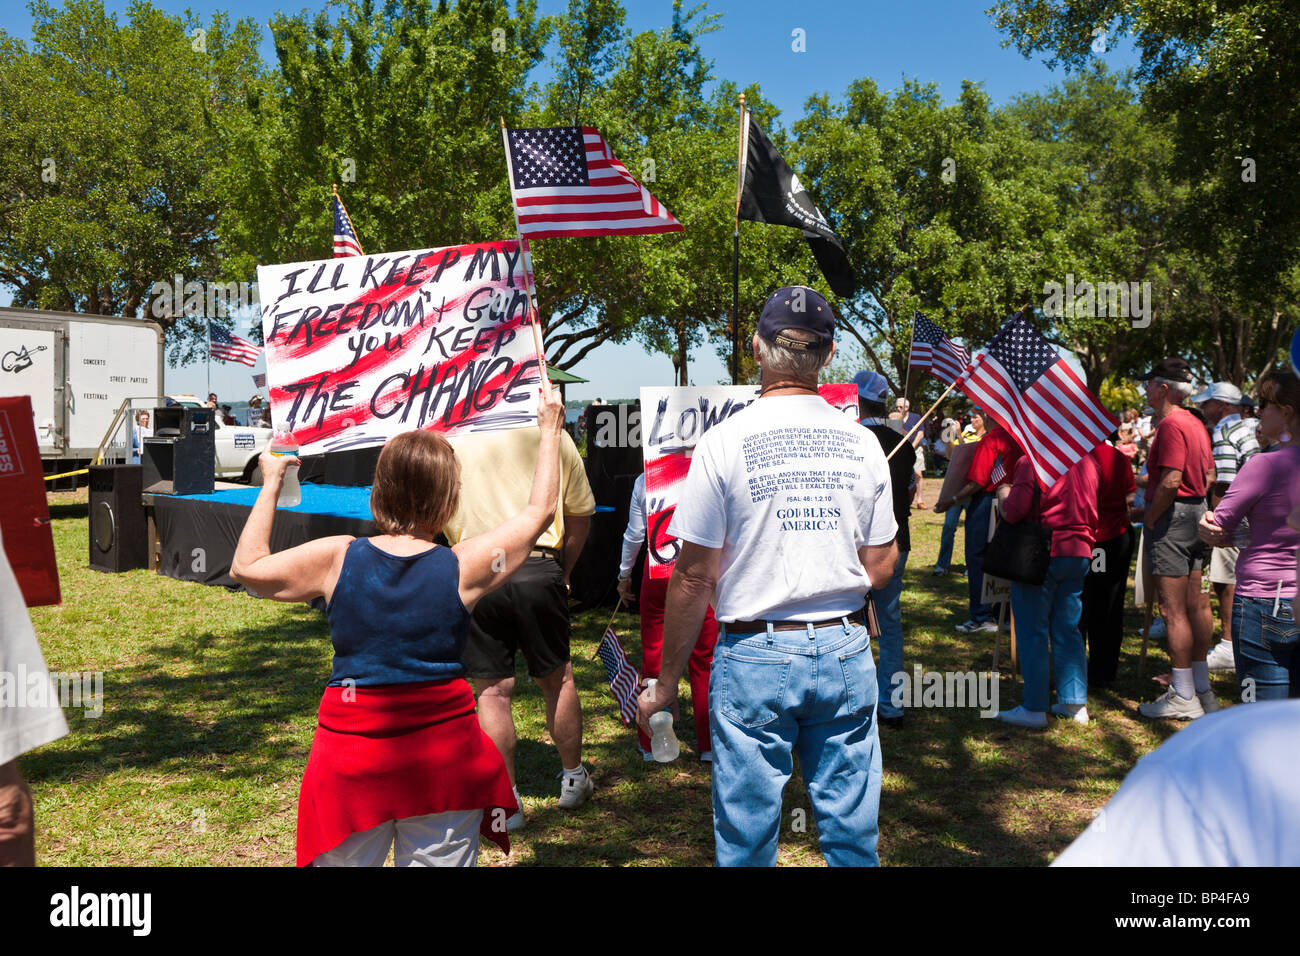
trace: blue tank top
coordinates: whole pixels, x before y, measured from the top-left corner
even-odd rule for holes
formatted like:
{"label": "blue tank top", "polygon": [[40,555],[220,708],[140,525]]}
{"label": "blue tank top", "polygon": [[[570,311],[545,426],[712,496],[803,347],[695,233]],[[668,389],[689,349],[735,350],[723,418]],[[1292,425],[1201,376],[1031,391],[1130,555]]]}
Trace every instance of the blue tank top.
{"label": "blue tank top", "polygon": [[340,686],[351,680],[357,687],[421,682],[463,676],[464,669],[460,659],[468,633],[470,617],[458,595],[459,563],[451,548],[439,546],[415,555],[399,556],[382,551],[363,537],[349,544],[340,574],[327,610],[334,656],[329,686]]}

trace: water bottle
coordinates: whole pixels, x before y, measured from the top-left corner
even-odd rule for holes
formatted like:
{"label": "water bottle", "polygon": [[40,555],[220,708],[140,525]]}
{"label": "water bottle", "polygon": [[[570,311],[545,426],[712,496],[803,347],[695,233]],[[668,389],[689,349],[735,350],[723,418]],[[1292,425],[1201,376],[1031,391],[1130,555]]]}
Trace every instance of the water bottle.
{"label": "water bottle", "polygon": [[[301,503],[302,497],[298,474],[299,466],[295,464],[286,469],[281,490],[277,502],[277,507],[293,507]],[[291,431],[276,432],[269,449],[270,453],[277,456],[298,456],[299,446]]]}
{"label": "water bottle", "polygon": [[[651,749],[654,760],[661,763],[667,763],[676,759],[680,753],[680,745],[674,730],[672,713],[667,709],[653,715],[649,721],[651,733]],[[644,694],[652,694],[658,679],[647,679]]]}

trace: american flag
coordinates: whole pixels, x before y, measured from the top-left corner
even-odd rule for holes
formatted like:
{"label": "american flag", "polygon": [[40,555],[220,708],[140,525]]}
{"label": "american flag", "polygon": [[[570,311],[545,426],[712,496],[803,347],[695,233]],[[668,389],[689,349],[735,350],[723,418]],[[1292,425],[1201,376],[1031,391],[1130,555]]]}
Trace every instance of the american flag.
{"label": "american flag", "polygon": [[356,233],[349,216],[339,197],[336,193],[333,198],[334,216],[334,258],[363,255]]}
{"label": "american flag", "polygon": [[1118,422],[1100,403],[1045,338],[1036,332],[1022,314],[1017,313],[1004,324],[985,351],[979,354],[959,388],[1013,435],[1030,459],[1043,488],[1050,488],[1076,463],[1118,427]]}
{"label": "american flag", "polygon": [[605,666],[611,690],[619,706],[620,716],[625,724],[631,724],[635,722],[637,714],[637,699],[640,682],[640,677],[637,671],[629,662],[611,625],[607,629],[597,650],[597,655]]}
{"label": "american flag", "polygon": [[250,366],[254,366],[263,349],[248,341],[234,334],[209,320],[210,357],[225,361],[234,361]]}
{"label": "american flag", "polygon": [[522,238],[649,234],[683,230],[682,225],[617,160],[598,131],[592,127],[567,127],[504,129],[508,167],[519,232]]}
{"label": "american flag", "polygon": [[952,384],[970,364],[970,353],[963,347],[952,342],[939,327],[918,312],[914,319],[911,353],[909,360],[911,366],[926,371],[933,377],[947,384]]}
{"label": "american flag", "polygon": [[1003,457],[998,454],[990,476],[990,482],[995,486],[1002,483],[1006,479],[1007,475]]}

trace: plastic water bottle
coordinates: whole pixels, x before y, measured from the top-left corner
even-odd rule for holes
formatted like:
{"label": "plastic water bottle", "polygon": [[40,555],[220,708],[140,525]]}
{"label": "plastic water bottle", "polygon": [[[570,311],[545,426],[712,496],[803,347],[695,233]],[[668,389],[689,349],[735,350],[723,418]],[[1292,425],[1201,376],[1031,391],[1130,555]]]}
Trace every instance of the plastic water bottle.
{"label": "plastic water bottle", "polygon": [[[293,507],[301,503],[302,497],[298,475],[299,465],[290,465],[286,470],[276,507]],[[274,436],[269,450],[272,455],[298,457],[299,445],[291,432],[281,431]]]}
{"label": "plastic water bottle", "polygon": [[[653,715],[649,721],[651,733],[651,749],[654,760],[661,763],[667,763],[677,759],[680,753],[680,745],[674,730],[672,713],[667,709]],[[652,694],[658,679],[648,679],[643,695]]]}

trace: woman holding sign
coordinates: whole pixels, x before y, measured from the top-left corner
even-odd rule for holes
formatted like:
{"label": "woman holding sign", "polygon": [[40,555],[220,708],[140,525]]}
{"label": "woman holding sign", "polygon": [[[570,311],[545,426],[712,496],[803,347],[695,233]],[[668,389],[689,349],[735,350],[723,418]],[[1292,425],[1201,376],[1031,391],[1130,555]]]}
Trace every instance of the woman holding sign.
{"label": "woman holding sign", "polygon": [[262,453],[264,484],[239,541],[230,575],[250,590],[281,602],[325,599],[335,656],[300,794],[297,839],[297,865],[382,866],[395,841],[397,866],[473,866],[476,862],[480,833],[509,851],[505,820],[517,807],[501,753],[480,728],[461,658],[474,605],[516,573],[553,517],[559,489],[559,448],[564,409],[556,392],[544,384],[538,410],[541,443],[530,499],[522,512],[496,528],[447,548],[432,543],[444,524],[456,511],[460,494],[460,468],[449,442],[430,430],[405,431],[388,441],[377,462],[370,506],[381,534],[368,538],[329,536],[272,555],[269,538],[284,472],[296,459]]}
{"label": "woman holding sign", "polygon": [[[717,639],[718,627],[711,607],[707,611],[688,665],[699,758],[703,762],[712,762],[708,698],[712,659]],[[647,555],[642,574],[639,599],[642,645],[642,681],[657,679],[661,663],[665,606],[669,577],[651,579],[650,574],[651,561]],[[623,600],[631,600],[631,578],[638,552],[648,535],[645,484],[645,471],[635,480],[629,510],[629,521],[624,535],[617,592]],[[638,729],[639,749],[645,761],[652,760],[650,737]]]}

